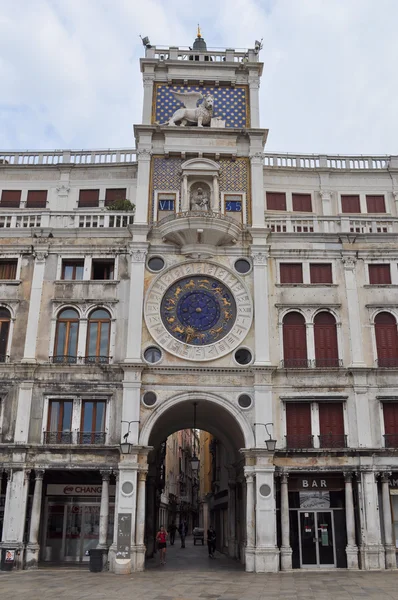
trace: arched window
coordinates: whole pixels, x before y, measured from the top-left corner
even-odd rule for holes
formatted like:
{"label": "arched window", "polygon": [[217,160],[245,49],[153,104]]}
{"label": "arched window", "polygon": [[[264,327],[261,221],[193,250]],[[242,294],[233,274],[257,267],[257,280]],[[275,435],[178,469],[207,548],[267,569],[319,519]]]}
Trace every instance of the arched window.
{"label": "arched window", "polygon": [[53,361],[59,363],[77,363],[77,347],[79,323],[79,316],[76,310],[69,308],[59,312],[57,321],[55,343],[54,354]]}
{"label": "arched window", "polygon": [[375,318],[375,333],[377,350],[378,364],[379,367],[398,367],[398,340],[397,325],[395,317],[391,313],[385,312],[377,314]]}
{"label": "arched window", "polygon": [[315,361],[316,367],[338,367],[339,363],[336,322],[334,316],[328,312],[319,312],[314,319],[314,332],[315,354]]}
{"label": "arched window", "polygon": [[306,336],[306,327],[304,318],[299,312],[290,312],[283,318],[283,331],[284,367],[287,368],[304,368],[308,366]]}
{"label": "arched window", "polygon": [[110,331],[111,319],[109,313],[103,309],[96,309],[89,315],[86,348],[86,362],[100,362],[109,363],[109,351]]}
{"label": "arched window", "polygon": [[5,308],[1,307],[0,310],[0,362],[6,362],[8,341],[9,333],[11,318],[10,312]]}

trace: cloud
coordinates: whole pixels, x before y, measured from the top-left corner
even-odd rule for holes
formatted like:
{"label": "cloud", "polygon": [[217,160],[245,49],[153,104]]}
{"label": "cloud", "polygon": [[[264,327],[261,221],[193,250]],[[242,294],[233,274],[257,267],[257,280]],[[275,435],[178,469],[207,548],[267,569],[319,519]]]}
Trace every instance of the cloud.
{"label": "cloud", "polygon": [[198,19],[209,47],[251,47],[255,39],[264,38],[264,47],[261,54],[264,70],[260,93],[262,126],[270,129],[267,150],[325,153],[397,153],[398,122],[395,111],[398,84],[395,74],[398,55],[398,42],[395,30],[398,19],[398,3],[392,0],[204,0],[200,2],[172,0],[50,0],[20,0],[16,3],[2,3],[0,9],[0,147],[10,149],[37,148],[85,148],[130,147],[134,145],[132,125],[141,121],[142,88],[139,59],[144,53],[138,34],[147,35],[156,45],[190,45],[194,40]]}

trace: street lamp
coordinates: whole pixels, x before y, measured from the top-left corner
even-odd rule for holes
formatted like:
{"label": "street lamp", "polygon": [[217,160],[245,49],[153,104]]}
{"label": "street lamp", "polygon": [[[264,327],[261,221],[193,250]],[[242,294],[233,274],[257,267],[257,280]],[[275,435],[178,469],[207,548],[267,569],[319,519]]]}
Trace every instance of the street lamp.
{"label": "street lamp", "polygon": [[194,425],[193,429],[194,433],[194,442],[193,455],[191,459],[190,460],[191,469],[193,473],[197,473],[199,469],[200,464],[200,460],[199,459],[196,455],[196,412],[197,402],[194,402]]}
{"label": "street lamp", "polygon": [[276,447],[276,444],[277,440],[272,438],[270,433],[268,429],[268,426],[273,426],[272,422],[268,423],[256,423],[253,425],[262,425],[265,427],[267,434],[270,437],[264,441],[269,452],[274,452]]}
{"label": "street lamp", "polygon": [[132,423],[137,423],[141,422],[138,420],[128,421],[123,421],[122,419],[121,423],[126,423],[128,424],[128,428],[127,432],[123,435],[123,440],[125,440],[120,443],[120,450],[121,454],[128,454],[131,452],[131,448],[133,444],[127,441],[130,433],[131,427],[130,427]]}

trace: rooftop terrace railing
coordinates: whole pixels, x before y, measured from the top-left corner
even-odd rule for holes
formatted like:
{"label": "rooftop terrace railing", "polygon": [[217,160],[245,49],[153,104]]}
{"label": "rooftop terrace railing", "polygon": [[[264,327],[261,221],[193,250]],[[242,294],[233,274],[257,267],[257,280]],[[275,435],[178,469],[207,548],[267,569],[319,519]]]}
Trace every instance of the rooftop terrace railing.
{"label": "rooftop terrace railing", "polygon": [[74,165],[98,165],[136,162],[136,157],[137,151],[134,149],[112,149],[107,150],[59,150],[37,151],[0,151],[0,165],[30,166],[39,165],[76,164]]}

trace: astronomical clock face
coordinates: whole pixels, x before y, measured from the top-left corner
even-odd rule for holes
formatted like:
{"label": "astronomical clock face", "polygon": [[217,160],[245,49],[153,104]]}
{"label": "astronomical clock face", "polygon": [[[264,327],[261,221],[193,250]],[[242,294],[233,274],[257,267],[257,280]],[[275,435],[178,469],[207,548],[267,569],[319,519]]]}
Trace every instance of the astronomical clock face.
{"label": "astronomical clock face", "polygon": [[209,277],[196,275],[179,280],[171,286],[166,292],[161,303],[161,315],[163,323],[171,335],[177,339],[188,344],[199,346],[207,345],[218,341],[226,336],[232,328],[236,318],[236,303],[230,290],[219,280]]}
{"label": "astronomical clock face", "polygon": [[189,360],[200,361],[212,360],[224,355],[236,348],[246,336],[252,322],[252,305],[249,293],[245,285],[235,274],[224,268],[213,264],[196,262],[174,267],[158,277],[149,289],[145,304],[145,320],[152,337],[164,348],[173,354]]}

